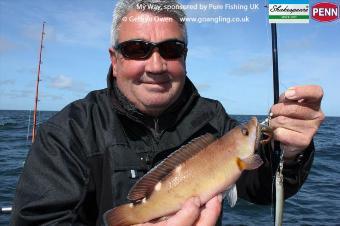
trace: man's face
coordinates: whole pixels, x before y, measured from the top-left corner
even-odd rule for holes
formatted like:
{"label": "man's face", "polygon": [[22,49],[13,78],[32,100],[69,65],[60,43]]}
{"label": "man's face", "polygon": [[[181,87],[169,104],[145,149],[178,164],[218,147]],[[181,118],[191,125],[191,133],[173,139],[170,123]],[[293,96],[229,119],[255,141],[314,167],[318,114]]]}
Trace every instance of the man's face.
{"label": "man's face", "polygon": [[[118,87],[127,98],[141,111],[150,115],[157,116],[173,103],[179,96],[184,86],[186,70],[185,67],[185,56],[175,59],[169,60],[162,58],[157,49],[157,47],[149,58],[142,60],[138,60],[126,59],[117,51],[110,47],[110,52],[113,71],[113,75],[116,79]],[[183,40],[183,34],[182,29],[178,23],[174,20],[170,22],[157,22],[155,21],[147,22],[128,21],[122,21],[120,25],[119,36],[119,43],[130,40],[139,39],[156,43],[171,39]],[[125,18],[136,18],[140,16],[148,16],[149,19],[155,15],[145,12],[131,11]]]}

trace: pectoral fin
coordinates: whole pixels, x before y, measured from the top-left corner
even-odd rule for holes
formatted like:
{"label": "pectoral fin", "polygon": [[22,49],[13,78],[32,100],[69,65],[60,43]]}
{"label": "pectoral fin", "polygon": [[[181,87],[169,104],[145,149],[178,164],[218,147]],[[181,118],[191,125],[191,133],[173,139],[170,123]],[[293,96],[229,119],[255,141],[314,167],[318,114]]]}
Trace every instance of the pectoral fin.
{"label": "pectoral fin", "polygon": [[262,165],[263,163],[263,162],[261,158],[258,154],[255,154],[243,159],[237,158],[237,164],[240,170],[251,170],[256,169]]}
{"label": "pectoral fin", "polygon": [[234,184],[228,188],[223,194],[223,200],[226,197],[228,201],[228,204],[231,206],[229,207],[234,207],[236,203],[238,198],[236,184]]}

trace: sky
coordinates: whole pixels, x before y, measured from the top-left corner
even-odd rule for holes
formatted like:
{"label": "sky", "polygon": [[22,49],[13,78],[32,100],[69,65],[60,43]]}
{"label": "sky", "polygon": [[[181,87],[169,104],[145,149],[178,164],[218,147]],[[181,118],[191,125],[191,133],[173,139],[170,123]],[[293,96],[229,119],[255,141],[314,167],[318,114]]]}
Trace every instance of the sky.
{"label": "sky", "polygon": [[[40,39],[43,21],[46,21],[44,47],[42,56],[41,81],[39,88],[39,109],[58,111],[71,102],[84,97],[89,91],[106,88],[106,76],[110,63],[109,59],[110,33],[112,14],[116,1],[108,0],[95,1],[91,0],[0,0],[0,110],[31,110],[34,106],[35,87],[39,56]],[[247,22],[187,22],[189,41],[187,63],[188,76],[194,83],[202,96],[219,100],[230,114],[264,115],[268,113],[273,101],[271,37],[266,0],[224,0],[208,1],[193,0],[189,1],[179,1],[184,5],[190,6],[211,4],[211,9],[186,9],[187,17],[204,18],[248,18]],[[320,85],[324,90],[322,108],[326,116],[340,116],[340,76],[339,72],[340,56],[340,19],[326,24],[310,19],[309,24],[278,24],[278,51],[279,59],[280,93],[292,86],[314,84]],[[231,9],[224,7],[226,3],[240,7],[240,9]],[[249,9],[252,4],[258,4],[259,9]],[[242,9],[242,6],[248,6],[248,10]],[[318,1],[310,1],[311,6]],[[216,9],[220,4],[224,9]],[[339,0],[333,2],[340,4]]]}

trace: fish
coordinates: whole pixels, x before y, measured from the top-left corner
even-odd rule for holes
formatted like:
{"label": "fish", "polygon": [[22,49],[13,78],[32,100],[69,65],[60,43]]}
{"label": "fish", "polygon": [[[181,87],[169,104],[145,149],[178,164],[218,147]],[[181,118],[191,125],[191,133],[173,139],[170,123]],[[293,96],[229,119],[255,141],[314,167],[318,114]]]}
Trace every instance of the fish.
{"label": "fish", "polygon": [[128,194],[127,199],[131,202],[114,208],[105,212],[104,217],[104,223],[108,226],[123,226],[144,223],[170,215],[180,210],[185,201],[192,197],[199,197],[201,202],[201,206],[218,194],[225,192],[227,193],[228,200],[231,206],[235,205],[237,198],[236,182],[244,170],[252,170],[261,166],[263,162],[259,154],[255,153],[260,143],[268,143],[272,136],[272,132],[269,127],[264,126],[259,123],[255,117],[252,117],[246,124],[240,125],[232,129],[227,133],[217,140],[210,132],[194,139],[171,154],[142,177],[131,189]]}

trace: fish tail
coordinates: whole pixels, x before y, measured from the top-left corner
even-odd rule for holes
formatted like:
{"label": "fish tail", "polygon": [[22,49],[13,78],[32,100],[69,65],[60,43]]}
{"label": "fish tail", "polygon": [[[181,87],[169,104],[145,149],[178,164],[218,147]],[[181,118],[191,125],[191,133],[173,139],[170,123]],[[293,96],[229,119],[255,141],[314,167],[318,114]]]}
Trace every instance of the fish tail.
{"label": "fish tail", "polygon": [[263,163],[262,159],[261,158],[258,154],[254,154],[244,159],[237,158],[237,164],[240,170],[251,170],[256,169],[262,165]]}
{"label": "fish tail", "polygon": [[119,206],[107,211],[104,215],[104,218],[105,226],[126,226],[141,223],[142,218],[141,220],[138,216],[138,209],[132,204],[126,204]]}

